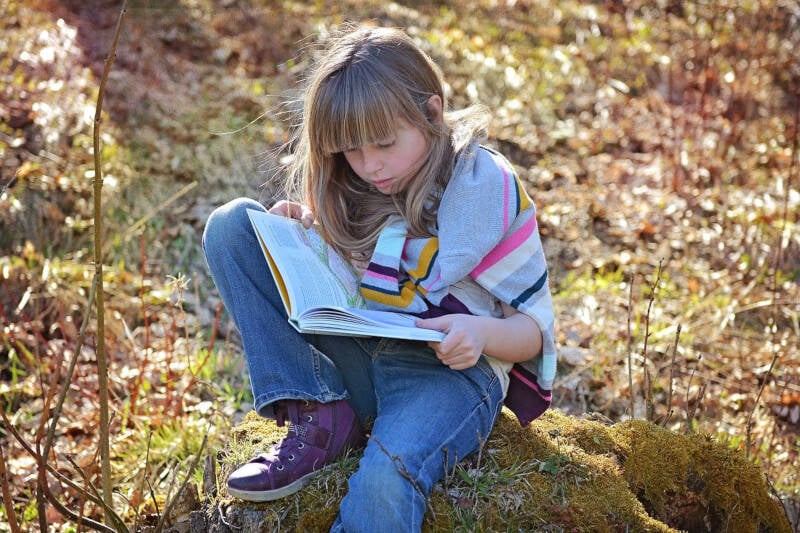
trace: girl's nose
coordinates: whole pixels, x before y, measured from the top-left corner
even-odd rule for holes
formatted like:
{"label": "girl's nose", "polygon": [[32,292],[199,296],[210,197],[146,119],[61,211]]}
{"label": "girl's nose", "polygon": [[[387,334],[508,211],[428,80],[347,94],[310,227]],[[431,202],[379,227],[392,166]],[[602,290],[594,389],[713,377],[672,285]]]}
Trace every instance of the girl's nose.
{"label": "girl's nose", "polygon": [[372,173],[381,170],[383,166],[382,162],[377,152],[377,151],[366,148],[363,151],[363,160],[364,170],[369,173]]}

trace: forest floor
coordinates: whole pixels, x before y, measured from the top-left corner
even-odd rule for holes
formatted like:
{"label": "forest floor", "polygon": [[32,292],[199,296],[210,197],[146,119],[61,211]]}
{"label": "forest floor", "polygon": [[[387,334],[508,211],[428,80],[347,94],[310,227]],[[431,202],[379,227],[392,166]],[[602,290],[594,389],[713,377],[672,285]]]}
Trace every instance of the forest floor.
{"label": "forest floor", "polygon": [[[282,103],[298,94],[317,39],[347,20],[404,27],[444,69],[454,109],[478,100],[494,111],[489,141],[514,163],[535,202],[551,271],[560,359],[554,407],[568,414],[597,413],[609,419],[648,418],[678,432],[703,432],[744,452],[761,467],[792,517],[800,510],[800,206],[798,119],[800,115],[800,12],[794,3],[766,0],[754,4],[472,0],[465,2],[259,2],[255,0],[182,0],[165,7],[141,0],[130,2],[108,84],[101,127],[105,213],[106,349],[110,359],[115,486],[127,514],[160,505],[187,472],[190,458],[204,445],[218,449],[252,403],[237,338],[206,270],[199,241],[204,221],[214,207],[239,195],[274,201],[274,187],[264,186],[277,167],[290,128]],[[92,128],[98,84],[121,3],[101,0],[13,0],[0,7],[0,404],[15,432],[35,448],[40,442],[78,342],[92,279]],[[58,469],[97,479],[98,411],[95,326],[92,320],[70,381],[57,433]],[[37,463],[4,425],[0,437],[17,517],[32,521]],[[52,487],[75,506],[83,505],[68,487]],[[58,524],[60,513],[48,507],[48,519]]]}

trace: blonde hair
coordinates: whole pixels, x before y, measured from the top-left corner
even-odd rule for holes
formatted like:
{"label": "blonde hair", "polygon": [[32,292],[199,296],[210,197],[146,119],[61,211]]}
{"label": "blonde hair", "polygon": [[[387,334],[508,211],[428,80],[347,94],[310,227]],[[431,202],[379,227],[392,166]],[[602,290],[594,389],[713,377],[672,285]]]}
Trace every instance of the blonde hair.
{"label": "blonde hair", "polygon": [[[486,116],[482,108],[475,107],[456,113],[446,112],[440,117],[431,116],[427,103],[434,94],[441,98],[443,110],[447,109],[441,70],[403,31],[391,28],[364,27],[348,30],[331,43],[308,80],[300,125],[294,143],[294,154],[288,169],[287,193],[289,197],[308,204],[314,213],[324,238],[346,257],[357,260],[368,259],[382,228],[398,216],[405,219],[411,236],[429,236],[436,223],[436,214],[442,194],[452,173],[456,155],[471,139],[485,132]],[[427,141],[428,151],[417,174],[402,192],[386,196],[358,177],[350,168],[342,152],[393,137],[400,119],[421,131]]]}

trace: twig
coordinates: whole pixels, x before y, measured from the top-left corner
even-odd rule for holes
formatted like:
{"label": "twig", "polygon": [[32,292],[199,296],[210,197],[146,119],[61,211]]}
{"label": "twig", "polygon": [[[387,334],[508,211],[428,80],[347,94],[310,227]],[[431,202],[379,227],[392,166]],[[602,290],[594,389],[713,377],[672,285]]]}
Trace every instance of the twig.
{"label": "twig", "polygon": [[122,242],[126,242],[134,235],[151,219],[162,210],[189,192],[198,185],[197,180],[186,185],[167,199],[162,202],[147,214],[141,218],[128,228],[123,234],[121,238]]}
{"label": "twig", "polygon": [[[64,352],[57,353],[52,365],[52,373],[47,389],[44,385],[44,380],[39,384],[42,391],[43,401],[41,420],[37,429],[36,440],[38,446],[44,436],[50,409],[56,390],[58,390],[58,382],[61,375],[61,368],[64,361]],[[46,453],[43,457],[49,457]]]}
{"label": "twig", "polygon": [[[102,114],[102,107],[109,75],[114,60],[124,18],[126,14],[127,0],[123,0],[109,53],[105,61],[99,87],[93,129],[94,183],[93,191],[94,239],[94,254],[95,276],[98,280],[96,296],[96,320],[97,324],[96,347],[100,409],[100,429],[99,441],[101,460],[101,474],[103,498],[109,507],[112,503],[112,488],[110,458],[108,366],[107,355],[105,351],[103,262],[103,230],[102,191],[103,180],[102,175],[100,140],[100,125]],[[110,521],[111,515],[106,511],[106,519]]]}
{"label": "twig", "polygon": [[[696,367],[691,371],[687,385],[686,392],[686,423],[685,434],[689,434],[691,431],[691,424],[694,414],[690,408],[690,398],[692,382],[696,371],[698,367]],[[698,359],[698,366],[700,361],[701,356]]]}
{"label": "twig", "polygon": [[[36,448],[40,449],[41,440],[44,434],[49,414],[49,407],[51,404],[58,385],[58,381],[63,361],[63,354],[59,354],[53,366],[53,371],[50,380],[49,386],[45,388],[45,381],[40,375],[40,385],[42,392],[43,407],[41,416],[35,438]],[[47,478],[45,465],[49,458],[49,448],[47,452],[34,457],[37,461],[37,513],[40,524],[40,528],[47,522],[46,517],[45,494],[43,488],[47,486]],[[69,386],[69,381],[66,381],[62,390],[66,390]]]}
{"label": "twig", "polygon": [[139,395],[139,391],[145,374],[145,368],[148,362],[151,348],[150,333],[150,326],[145,299],[145,282],[147,257],[144,236],[140,234],[140,254],[141,258],[140,277],[140,286],[139,297],[143,322],[144,340],[144,345],[141,359],[139,363],[137,375],[132,387],[130,401],[130,415],[134,417],[137,413],[137,404]]}
{"label": "twig", "polygon": [[643,343],[643,368],[645,381],[644,384],[644,394],[646,418],[647,421],[653,421],[653,416],[652,387],[650,375],[647,367],[648,359],[648,344],[650,333],[650,316],[653,304],[655,300],[656,291],[660,283],[662,271],[663,258],[659,262],[655,280],[650,288],[648,307],[645,317],[645,331]]}
{"label": "twig", "polygon": [[49,487],[45,485],[43,491],[46,498],[56,509],[62,516],[69,518],[69,519],[86,525],[95,530],[107,533],[118,533],[118,531],[92,519],[78,514],[69,509],[60,502],[55,497],[50,491]]}
{"label": "twig", "polygon": [[632,421],[635,417],[634,413],[635,403],[635,397],[633,387],[632,347],[633,343],[632,337],[631,320],[633,312],[632,305],[635,275],[631,274],[629,286],[629,294],[627,314],[627,348],[628,370],[628,375],[630,402],[630,417]]}
{"label": "twig", "polygon": [[[764,477],[769,487],[770,491],[773,496],[780,504],[787,522],[787,523],[791,524],[791,521],[787,507],[785,502],[781,495],[772,482],[769,477],[765,472]],[[797,530],[794,527],[793,530]]]}
{"label": "twig", "polygon": [[706,383],[701,384],[696,403],[689,411],[687,415],[687,429],[690,428],[696,414],[701,404],[705,394],[707,386]]}
{"label": "twig", "polygon": [[670,371],[667,404],[666,403],[667,411],[663,425],[665,428],[673,413],[672,404],[674,385],[674,377],[676,361],[677,350],[679,343],[682,326],[678,324],[675,337],[670,367]]}
{"label": "twig", "polygon": [[207,440],[207,435],[205,435],[198,451],[193,461],[181,486],[173,498],[166,505],[154,533],[161,533],[166,519],[172,509],[183,493],[186,489],[194,471],[198,465],[199,461],[202,456],[206,446]]}
{"label": "twig", "polygon": [[[97,488],[91,481],[85,471],[68,456],[67,459],[73,467],[81,476],[85,484],[91,491],[84,489],[79,489],[82,495],[101,506],[112,517],[112,521],[117,531],[127,533],[128,529],[125,525],[121,517],[110,507],[106,504]],[[70,483],[70,486],[76,487],[77,484]]]}
{"label": "twig", "polygon": [[99,280],[95,277],[92,282],[87,303],[87,308],[79,332],[74,351],[70,360],[64,382],[60,391],[44,443],[43,450],[38,454],[31,449],[30,454],[37,459],[40,473],[37,483],[37,504],[40,520],[44,520],[44,512],[43,489],[40,485],[46,485],[45,470],[48,466],[47,461],[55,438],[55,434],[64,404],[72,379],[79,356],[83,348],[87,328]]}
{"label": "twig", "polygon": [[370,435],[369,439],[374,441],[385,455],[387,456],[396,467],[400,475],[408,480],[416,491],[426,500],[426,496],[413,477],[408,471],[400,457],[395,455],[391,455],[385,447],[374,435]]}
{"label": "twig", "polygon": [[208,349],[207,347],[208,352],[212,352],[215,345],[215,342],[219,333],[220,320],[222,311],[224,306],[222,301],[219,301],[217,307],[214,322],[211,335],[209,342]]}
{"label": "twig", "polygon": [[[40,464],[44,463],[44,468],[57,479],[75,490],[102,507],[105,503],[100,496],[89,493],[82,487],[46,462],[41,461],[41,455],[36,452],[30,444],[26,442],[9,420],[4,410],[0,410],[0,417],[4,421],[5,426],[18,443]],[[112,514],[113,521],[117,527],[116,532],[128,532],[121,518],[112,511],[109,507],[108,509]],[[49,491],[46,486],[41,488],[37,487],[37,492],[40,492],[42,497],[49,500],[47,495]],[[90,487],[97,493],[93,486]]]}
{"label": "twig", "polygon": [[149,466],[149,457],[151,448],[152,434],[152,427],[148,432],[144,470],[142,477],[142,481],[139,488],[139,500],[135,508],[133,509],[134,513],[134,531],[138,531],[139,519],[140,519],[139,506],[143,498],[144,490],[144,486],[147,481],[148,470]]}
{"label": "twig", "polygon": [[780,356],[780,354],[777,347],[776,347],[768,369],[762,380],[753,406],[749,413],[746,425],[746,443],[745,450],[746,456],[749,460],[751,444],[751,435],[753,424],[753,417],[759,405],[762,394],[769,379],[772,375],[773,370]]}
{"label": "twig", "polygon": [[[12,533],[21,533],[21,530],[17,521],[9,486],[5,458],[2,447],[0,447],[0,486],[2,489],[2,498],[5,509],[9,527]],[[2,411],[4,416],[5,414],[4,409]]]}

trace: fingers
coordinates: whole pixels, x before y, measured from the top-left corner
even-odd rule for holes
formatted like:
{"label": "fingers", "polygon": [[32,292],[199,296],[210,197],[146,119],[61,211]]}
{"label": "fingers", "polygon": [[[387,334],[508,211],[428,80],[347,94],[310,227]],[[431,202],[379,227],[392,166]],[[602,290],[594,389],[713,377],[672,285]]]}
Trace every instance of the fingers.
{"label": "fingers", "polygon": [[315,219],[312,211],[308,207],[303,205],[302,208],[302,213],[299,219],[304,227],[308,228],[314,223]]}
{"label": "fingers", "polygon": [[281,200],[276,203],[271,207],[268,210],[269,213],[282,216],[288,216],[288,211],[289,207],[288,202]]}
{"label": "fingers", "polygon": [[306,228],[310,227],[313,223],[315,219],[313,213],[309,207],[300,203],[283,200],[276,202],[269,210],[270,213],[287,217],[300,221]]}
{"label": "fingers", "polygon": [[447,346],[448,338],[438,343],[428,343],[435,352],[438,359],[445,365],[454,370],[463,370],[471,367],[475,365],[481,353],[464,346],[457,344],[451,347]]}
{"label": "fingers", "polygon": [[446,334],[445,338],[438,342],[429,342],[428,344],[435,352],[439,360],[445,365],[454,370],[463,370],[474,366],[477,362],[482,351],[476,344],[475,339],[465,331],[463,322],[457,322],[459,315],[445,315],[445,316],[427,319],[418,319],[416,323],[417,327],[439,330]]}
{"label": "fingers", "polygon": [[443,356],[437,353],[437,355],[442,363],[453,370],[464,370],[473,366],[477,363],[477,359],[469,354],[466,354],[454,356]]}

